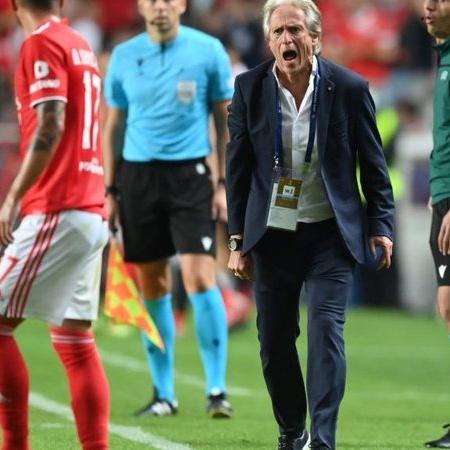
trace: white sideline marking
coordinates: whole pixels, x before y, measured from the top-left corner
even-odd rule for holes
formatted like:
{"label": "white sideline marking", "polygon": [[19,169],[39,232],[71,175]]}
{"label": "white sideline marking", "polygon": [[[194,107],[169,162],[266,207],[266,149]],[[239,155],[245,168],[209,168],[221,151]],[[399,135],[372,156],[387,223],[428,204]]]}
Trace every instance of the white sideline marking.
{"label": "white sideline marking", "polygon": [[[148,365],[135,358],[104,350],[100,350],[102,360],[106,364],[135,372],[144,373],[148,373]],[[204,389],[204,381],[198,377],[191,375],[175,372],[176,380],[180,383]],[[255,390],[239,387],[231,387],[227,388],[230,395],[248,397],[253,396],[256,394]]]}
{"label": "white sideline marking", "polygon": [[[159,450],[193,450],[193,448],[183,444],[176,443],[155,435],[145,432],[139,427],[127,426],[109,423],[109,429],[110,433],[117,435],[127,440],[150,445]],[[68,406],[60,404],[51,400],[40,394],[34,392],[30,394],[30,404],[34,407],[49,413],[55,414],[68,420],[73,421],[73,415],[72,411]]]}
{"label": "white sideline marking", "polygon": [[73,427],[69,424],[55,423],[44,423],[40,425],[41,428],[54,429],[70,428]]}

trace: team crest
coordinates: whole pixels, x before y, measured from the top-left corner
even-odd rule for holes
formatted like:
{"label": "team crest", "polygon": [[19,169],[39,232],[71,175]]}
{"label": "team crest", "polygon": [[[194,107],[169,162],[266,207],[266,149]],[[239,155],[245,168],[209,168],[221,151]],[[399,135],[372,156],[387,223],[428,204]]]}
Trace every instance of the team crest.
{"label": "team crest", "polygon": [[197,85],[196,81],[180,81],[177,85],[177,92],[178,98],[180,102],[187,105],[192,103],[195,100],[197,92]]}
{"label": "team crest", "polygon": [[448,78],[448,71],[446,70],[442,72],[440,79],[442,81],[446,81]]}

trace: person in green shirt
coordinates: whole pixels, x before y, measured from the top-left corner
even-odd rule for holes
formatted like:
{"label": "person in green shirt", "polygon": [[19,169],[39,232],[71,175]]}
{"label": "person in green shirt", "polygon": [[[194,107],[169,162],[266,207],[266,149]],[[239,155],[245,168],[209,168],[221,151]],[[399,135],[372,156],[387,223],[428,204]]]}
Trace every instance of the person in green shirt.
{"label": "person in green shirt", "polygon": [[[438,285],[437,296],[437,301],[439,312],[447,327],[450,336],[450,179],[450,0],[424,0],[424,21],[428,31],[436,40],[436,49],[438,53],[438,65],[434,101],[433,148],[430,158],[430,174],[432,217],[430,244],[435,264]],[[450,423],[444,428],[449,428],[446,434],[439,439],[424,443],[427,448],[450,448]]]}

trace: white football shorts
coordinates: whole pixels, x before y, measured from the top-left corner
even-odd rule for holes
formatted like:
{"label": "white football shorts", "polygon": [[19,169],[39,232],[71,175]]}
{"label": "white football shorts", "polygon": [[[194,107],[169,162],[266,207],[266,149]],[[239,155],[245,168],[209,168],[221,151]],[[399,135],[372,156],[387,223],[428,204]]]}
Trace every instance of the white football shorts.
{"label": "white football shorts", "polygon": [[38,214],[25,216],[14,233],[14,241],[6,249],[3,257],[0,262],[0,314],[9,318],[38,318],[55,325],[61,325],[64,319],[96,320],[98,312],[102,251],[108,240],[107,223],[97,214],[76,210],[71,210],[53,214]]}

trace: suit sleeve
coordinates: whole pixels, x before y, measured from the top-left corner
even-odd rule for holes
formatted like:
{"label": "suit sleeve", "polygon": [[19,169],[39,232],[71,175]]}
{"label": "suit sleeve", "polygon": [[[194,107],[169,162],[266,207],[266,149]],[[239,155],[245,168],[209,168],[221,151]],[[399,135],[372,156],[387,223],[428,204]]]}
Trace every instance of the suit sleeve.
{"label": "suit sleeve", "polygon": [[361,187],[367,202],[367,212],[368,236],[382,235],[393,239],[394,205],[392,190],[380,136],[377,128],[375,116],[375,106],[369,90],[367,82],[361,85],[361,91],[356,98],[359,105],[358,112],[356,116],[355,133],[358,151],[361,179]]}
{"label": "suit sleeve", "polygon": [[228,125],[230,137],[226,153],[226,185],[228,216],[228,227],[230,235],[244,232],[245,215],[250,188],[252,168],[252,148],[248,133],[246,115],[246,106],[243,97],[238,77],[235,82],[235,88],[233,97],[229,108]]}

